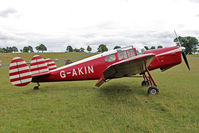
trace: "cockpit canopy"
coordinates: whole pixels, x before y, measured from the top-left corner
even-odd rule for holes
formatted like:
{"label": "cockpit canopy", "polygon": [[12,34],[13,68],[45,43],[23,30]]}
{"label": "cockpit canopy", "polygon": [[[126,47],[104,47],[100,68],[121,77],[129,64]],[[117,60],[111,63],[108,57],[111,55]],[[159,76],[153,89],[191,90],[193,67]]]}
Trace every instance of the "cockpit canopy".
{"label": "cockpit canopy", "polygon": [[118,60],[121,60],[132,57],[137,55],[136,50],[136,49],[131,46],[127,47],[117,49],[117,53],[111,54],[105,57],[105,61],[108,62],[112,62],[116,60],[118,57]]}

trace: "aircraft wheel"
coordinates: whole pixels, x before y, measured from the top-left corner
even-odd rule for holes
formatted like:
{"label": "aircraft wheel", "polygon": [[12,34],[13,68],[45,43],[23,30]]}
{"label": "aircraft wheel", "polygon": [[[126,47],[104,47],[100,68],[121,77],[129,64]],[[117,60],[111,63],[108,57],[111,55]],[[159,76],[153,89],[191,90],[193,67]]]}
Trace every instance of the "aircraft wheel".
{"label": "aircraft wheel", "polygon": [[159,89],[157,87],[153,86],[151,86],[150,88],[149,86],[148,93],[149,94],[155,95],[159,93]]}
{"label": "aircraft wheel", "polygon": [[37,90],[39,90],[39,88],[40,87],[36,86],[32,89]]}
{"label": "aircraft wheel", "polygon": [[142,81],[141,85],[144,86],[149,86],[149,81],[145,80],[143,81]]}

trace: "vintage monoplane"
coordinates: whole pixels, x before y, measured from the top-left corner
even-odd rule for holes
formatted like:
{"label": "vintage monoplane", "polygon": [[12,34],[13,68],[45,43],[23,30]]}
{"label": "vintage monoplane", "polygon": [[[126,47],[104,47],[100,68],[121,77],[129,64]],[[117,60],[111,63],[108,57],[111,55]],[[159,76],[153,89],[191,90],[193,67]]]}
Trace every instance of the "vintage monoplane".
{"label": "vintage monoplane", "polygon": [[150,86],[148,89],[148,93],[153,95],[158,94],[159,90],[155,81],[149,71],[159,68],[164,71],[176,65],[181,63],[181,53],[189,70],[189,66],[188,61],[182,47],[178,46],[171,47],[145,51],[143,54],[137,54],[136,49],[131,46],[130,47],[126,47],[113,50],[95,55],[91,57],[57,68],[53,60],[51,59],[43,59],[40,55],[35,55],[32,59],[30,63],[30,69],[26,62],[22,58],[18,57],[13,58],[10,65],[9,69],[10,81],[13,85],[18,86],[24,86],[32,82],[39,84],[33,88],[38,90],[41,82],[69,81],[82,80],[98,80],[95,86],[101,86],[105,82],[110,79],[126,77],[133,77],[133,75],[139,74],[143,76],[144,80],[142,82],[142,86]]}

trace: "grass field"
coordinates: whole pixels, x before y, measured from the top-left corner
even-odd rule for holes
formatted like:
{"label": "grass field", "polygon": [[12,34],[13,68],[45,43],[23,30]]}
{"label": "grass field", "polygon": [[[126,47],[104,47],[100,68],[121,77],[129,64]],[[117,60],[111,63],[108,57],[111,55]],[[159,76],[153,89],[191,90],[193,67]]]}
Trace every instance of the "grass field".
{"label": "grass field", "polygon": [[142,79],[138,78],[124,78],[112,80],[108,82],[100,88],[93,87],[97,81],[79,81],[73,82],[45,83],[41,84],[40,90],[33,90],[33,84],[20,88],[12,86],[9,82],[7,68],[0,68],[0,132],[4,133],[7,132],[46,132],[50,133],[71,132],[97,132],[101,133],[114,132],[130,132],[159,132],[163,133],[166,132],[170,133],[177,132],[186,132],[195,133],[199,132],[199,60],[199,56],[188,56],[191,69],[191,71],[188,71],[184,63],[172,68],[165,72],[160,72],[160,70],[151,71],[158,85],[161,92],[155,96],[145,94],[147,91],[147,87],[141,87],[141,83]]}

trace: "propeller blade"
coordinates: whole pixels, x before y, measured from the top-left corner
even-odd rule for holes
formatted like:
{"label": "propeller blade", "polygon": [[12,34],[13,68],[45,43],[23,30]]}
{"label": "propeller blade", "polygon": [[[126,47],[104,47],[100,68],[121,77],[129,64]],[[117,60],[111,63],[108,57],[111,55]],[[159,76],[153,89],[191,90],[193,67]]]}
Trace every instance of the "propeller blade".
{"label": "propeller blade", "polygon": [[186,65],[189,70],[190,70],[189,64],[186,56],[185,52],[182,52],[182,55]]}

